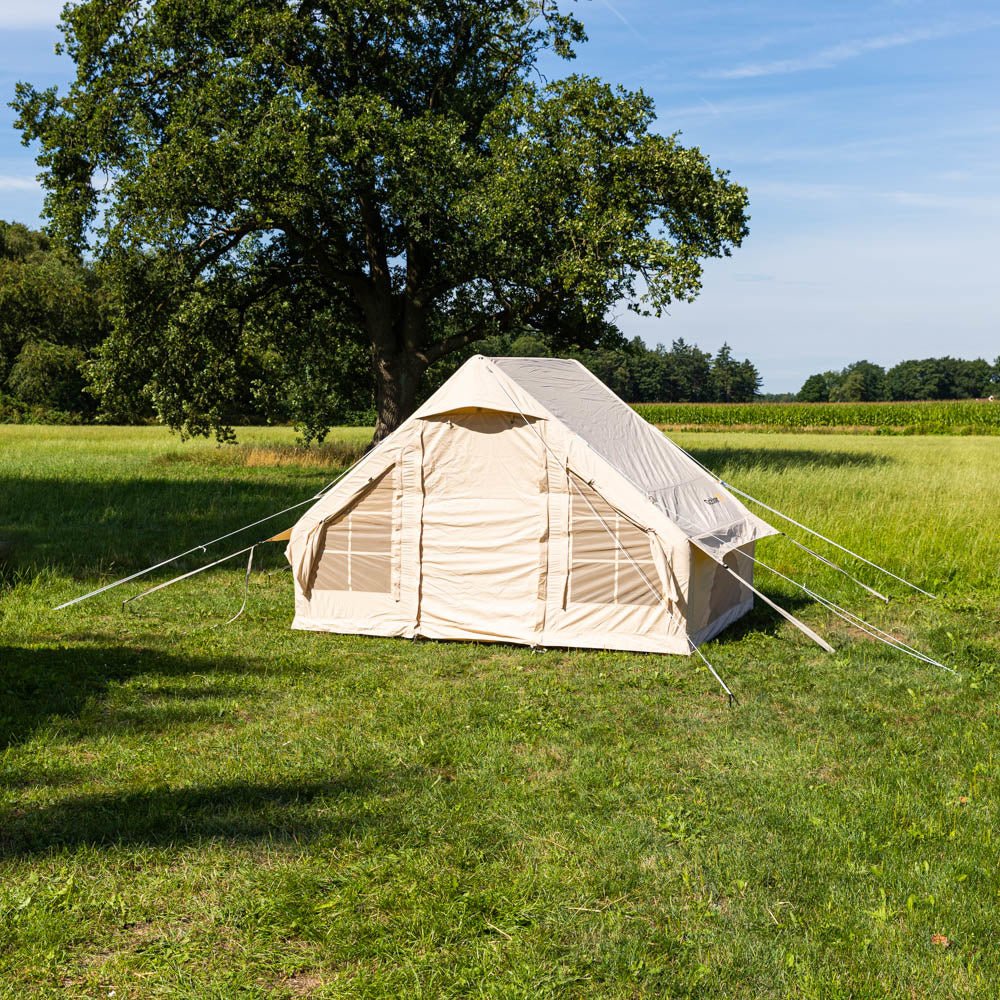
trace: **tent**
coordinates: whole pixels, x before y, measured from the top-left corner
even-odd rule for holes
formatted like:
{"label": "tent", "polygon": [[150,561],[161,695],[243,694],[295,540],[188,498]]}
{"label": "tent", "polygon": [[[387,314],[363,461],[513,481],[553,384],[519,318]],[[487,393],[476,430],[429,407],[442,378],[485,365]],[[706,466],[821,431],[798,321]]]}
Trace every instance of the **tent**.
{"label": "tent", "polygon": [[542,358],[475,358],[465,363],[436,393],[305,512],[292,529],[286,552],[295,580],[295,629],[374,635],[511,642],[539,646],[583,647],[685,654],[748,612],[753,604],[753,560],[755,540],[778,533],[576,361]]}
{"label": "tent", "polygon": [[371,635],[510,642],[538,646],[584,647],[666,653],[697,653],[732,701],[734,695],[698,647],[751,609],[755,595],[830,653],[834,648],[805,624],[754,587],[753,570],[758,566],[788,582],[855,629],[921,662],[957,672],[765,563],[754,554],[757,539],[776,534],[884,602],[890,599],[832,561],[744,508],[738,496],[923,595],[934,595],[723,480],[643,420],[579,363],[567,360],[475,356],[401,426],[316,495],[57,605],[59,611],[110,591],[308,505],[292,528],[244,547],[127,598],[123,606],[247,554],[243,603],[228,625],[246,610],[255,549],[263,543],[285,541],[295,583],[295,629]]}

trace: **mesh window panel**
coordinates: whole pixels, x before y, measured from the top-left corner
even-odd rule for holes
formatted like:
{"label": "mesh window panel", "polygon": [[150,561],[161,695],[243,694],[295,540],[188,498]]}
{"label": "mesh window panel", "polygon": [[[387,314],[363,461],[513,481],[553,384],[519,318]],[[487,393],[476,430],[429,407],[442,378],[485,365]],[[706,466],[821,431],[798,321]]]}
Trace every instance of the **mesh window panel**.
{"label": "mesh window panel", "polygon": [[569,600],[574,603],[586,603],[654,606],[660,603],[659,581],[646,533],[610,506],[591,488],[574,477],[571,481],[571,555]]}
{"label": "mesh window panel", "polygon": [[393,489],[393,470],[388,470],[353,506],[327,525],[323,551],[318,564],[313,590],[321,590],[391,593],[391,558]]}

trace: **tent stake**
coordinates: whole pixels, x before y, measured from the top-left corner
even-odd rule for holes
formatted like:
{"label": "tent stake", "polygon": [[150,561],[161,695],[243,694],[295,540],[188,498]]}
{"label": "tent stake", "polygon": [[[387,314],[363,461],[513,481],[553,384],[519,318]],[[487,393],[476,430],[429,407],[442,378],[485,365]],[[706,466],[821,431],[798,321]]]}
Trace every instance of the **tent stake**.
{"label": "tent stake", "polygon": [[716,670],[689,636],[685,636],[692,651],[697,654],[716,680],[727,696],[730,707],[734,707],[737,700],[735,695],[723,680]]}

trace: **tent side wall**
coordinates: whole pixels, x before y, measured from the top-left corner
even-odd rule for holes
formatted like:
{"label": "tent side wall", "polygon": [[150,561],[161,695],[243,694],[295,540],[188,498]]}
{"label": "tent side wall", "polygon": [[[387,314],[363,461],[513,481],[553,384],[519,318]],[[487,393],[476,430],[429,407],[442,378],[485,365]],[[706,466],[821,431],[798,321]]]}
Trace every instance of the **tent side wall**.
{"label": "tent side wall", "polygon": [[294,527],[286,552],[295,578],[295,613],[293,629],[412,638],[418,597],[419,531],[420,462],[411,428],[369,453],[356,468],[304,515]]}
{"label": "tent side wall", "polygon": [[[690,547],[692,564],[686,609],[691,638],[697,644],[707,641],[717,635],[725,628],[753,609],[753,593],[743,586],[714,559],[692,543]],[[726,554],[723,563],[749,583],[753,583],[753,562],[739,555],[741,551],[753,556],[756,543],[750,542]]]}

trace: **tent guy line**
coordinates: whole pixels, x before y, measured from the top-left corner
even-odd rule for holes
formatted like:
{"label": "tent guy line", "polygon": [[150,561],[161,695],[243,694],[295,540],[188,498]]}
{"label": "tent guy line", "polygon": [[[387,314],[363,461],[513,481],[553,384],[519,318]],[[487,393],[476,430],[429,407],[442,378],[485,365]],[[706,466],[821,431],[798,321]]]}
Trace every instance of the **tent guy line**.
{"label": "tent guy line", "polygon": [[[278,517],[314,502],[331,489],[362,460],[362,456],[345,469],[336,477],[313,495],[293,505],[203,543],[194,546],[178,554],[51,608],[55,611],[64,609],[99,595],[126,583],[131,582],[196,552],[206,552],[208,548]],[[273,540],[269,538],[260,540],[257,544]],[[217,563],[213,563],[200,569],[208,569]],[[226,559],[234,557],[237,553],[231,553]],[[241,553],[248,550],[242,548]],[[136,597],[145,596],[141,594]]]}
{"label": "tent guy line", "polygon": [[251,561],[255,547],[259,543],[255,543],[242,549],[231,553],[203,566],[199,567],[154,586],[138,594],[132,596],[122,601],[121,605],[122,611],[129,603],[143,598],[156,592],[215,567],[249,551]]}
{"label": "tent guy line", "polygon": [[[707,467],[680,445],[675,445],[723,487],[740,496],[757,504],[770,512],[812,535],[819,538],[846,553],[926,596],[936,599],[936,595],[925,590],[885,568],[796,520],[727,482]],[[799,546],[822,561],[826,561],[823,557],[804,546]],[[885,597],[877,592],[873,592],[877,596],[887,601]],[[866,585],[860,584],[866,589],[870,589]],[[836,564],[832,564],[835,568],[840,569]]]}
{"label": "tent guy line", "polygon": [[804,592],[839,617],[870,635],[874,639],[928,664],[939,667],[955,675],[960,676],[957,670],[932,658],[887,632],[870,623],[800,583],[749,553],[738,550],[739,554],[750,560],[755,564],[785,580]]}
{"label": "tent guy line", "polygon": [[[206,552],[209,547],[282,515],[316,501],[316,495],[305,500],[206,542],[192,547],[178,554],[70,600],[56,606],[51,610],[56,611],[64,609],[104,593],[126,583],[131,582],[159,569],[176,562],[185,556],[198,552]],[[200,569],[211,568],[214,563]],[[237,552],[224,558],[232,558]],[[244,548],[241,552],[248,551]]]}
{"label": "tent guy line", "polygon": [[842,567],[828,558],[810,548],[783,531],[781,535],[794,545],[821,562],[845,576],[860,587],[882,601],[888,604],[890,599],[876,590],[855,577]]}

